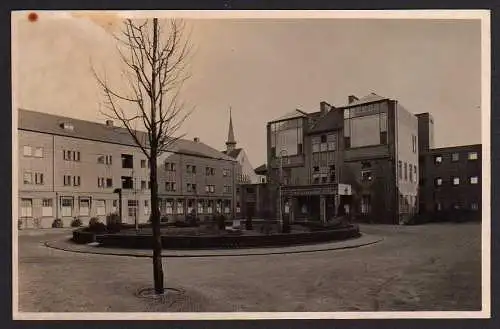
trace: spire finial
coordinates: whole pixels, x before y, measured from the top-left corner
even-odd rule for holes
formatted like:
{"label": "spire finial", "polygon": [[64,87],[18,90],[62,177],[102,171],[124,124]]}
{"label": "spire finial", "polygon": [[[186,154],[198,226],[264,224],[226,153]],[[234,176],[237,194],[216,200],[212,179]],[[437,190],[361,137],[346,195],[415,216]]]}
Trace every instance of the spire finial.
{"label": "spire finial", "polygon": [[228,137],[226,143],[227,150],[228,152],[232,151],[235,147],[236,146],[236,142],[234,137],[234,133],[232,121],[232,108],[233,107],[229,106],[229,112],[230,116],[228,133]]}

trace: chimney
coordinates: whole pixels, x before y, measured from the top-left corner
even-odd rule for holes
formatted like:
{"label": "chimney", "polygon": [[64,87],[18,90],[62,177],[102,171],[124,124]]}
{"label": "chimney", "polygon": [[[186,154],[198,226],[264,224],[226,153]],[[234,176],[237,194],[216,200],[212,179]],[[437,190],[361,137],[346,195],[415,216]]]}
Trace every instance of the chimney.
{"label": "chimney", "polygon": [[111,126],[109,127],[113,126],[113,121],[111,120],[106,120],[106,126]]}
{"label": "chimney", "polygon": [[322,115],[324,115],[326,114],[331,110],[332,106],[328,103],[324,101],[320,102],[320,111]]}
{"label": "chimney", "polygon": [[359,100],[356,96],[352,95],[349,95],[348,98],[348,103],[350,104],[357,100]]}
{"label": "chimney", "polygon": [[199,137],[194,137],[194,142],[198,143],[200,141]]}

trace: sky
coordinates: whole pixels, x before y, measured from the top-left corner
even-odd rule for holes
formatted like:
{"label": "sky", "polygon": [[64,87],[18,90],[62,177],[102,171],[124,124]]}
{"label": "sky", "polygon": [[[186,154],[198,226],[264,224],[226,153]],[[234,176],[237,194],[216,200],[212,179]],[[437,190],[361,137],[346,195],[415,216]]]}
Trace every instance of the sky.
{"label": "sky", "polygon": [[[199,137],[201,141],[219,150],[224,150],[231,106],[237,147],[243,147],[255,168],[266,161],[266,123],[297,108],[309,112],[319,111],[319,102],[326,101],[335,106],[345,105],[349,95],[363,96],[372,92],[398,101],[412,113],[430,112],[434,117],[436,147],[481,143],[481,28],[479,20],[391,19],[227,19],[186,19],[194,51],[190,65],[191,78],[183,88],[182,97],[194,111],[180,132],[186,132],[186,138]],[[92,65],[100,72],[105,72],[110,81],[119,81],[120,68],[113,33],[119,33],[121,18],[113,14],[75,13],[58,16],[40,13],[36,21],[30,21],[26,12],[13,18],[13,97],[18,107],[48,113],[101,122],[106,119],[98,112],[102,105],[101,93],[91,70]]]}

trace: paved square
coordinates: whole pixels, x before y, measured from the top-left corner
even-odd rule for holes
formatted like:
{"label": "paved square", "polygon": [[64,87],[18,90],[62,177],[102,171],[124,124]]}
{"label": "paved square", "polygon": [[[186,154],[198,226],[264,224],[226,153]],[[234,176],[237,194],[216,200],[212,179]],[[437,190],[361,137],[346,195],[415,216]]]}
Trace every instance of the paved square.
{"label": "paved square", "polygon": [[131,312],[154,311],[173,312],[180,311],[199,312],[319,311],[324,312],[347,311],[479,311],[481,307],[481,225],[469,224],[438,224],[419,226],[361,226],[361,232],[384,237],[384,241],[374,245],[353,249],[282,255],[200,258],[168,258],[164,260],[167,286],[181,290],[180,294],[174,295],[160,302],[153,302],[136,297],[136,290],[152,285],[152,266],[151,259],[74,253],[51,249],[44,246],[43,242],[67,236],[71,231],[45,231],[33,234],[21,230],[19,238],[19,299],[21,312]]}

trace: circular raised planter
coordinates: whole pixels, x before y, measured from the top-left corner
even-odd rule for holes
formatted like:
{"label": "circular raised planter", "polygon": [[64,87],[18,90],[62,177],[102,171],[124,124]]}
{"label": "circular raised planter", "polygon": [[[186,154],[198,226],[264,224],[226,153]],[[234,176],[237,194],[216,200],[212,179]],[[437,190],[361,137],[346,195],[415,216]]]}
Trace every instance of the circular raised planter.
{"label": "circular raised planter", "polygon": [[[361,236],[358,225],[349,224],[349,225],[337,228],[325,228],[322,230],[313,230],[306,232],[279,233],[265,234],[255,234],[247,233],[240,235],[227,234],[221,235],[173,235],[163,234],[161,237],[163,249],[172,249],[176,250],[189,249],[226,249],[287,246],[321,243],[344,240]],[[123,232],[113,233],[94,233],[84,229],[78,229],[73,232],[73,241],[77,243],[85,243],[98,242],[100,247],[128,248],[139,249],[151,249],[153,244],[153,238],[152,234],[142,232],[137,234],[129,229]]]}

